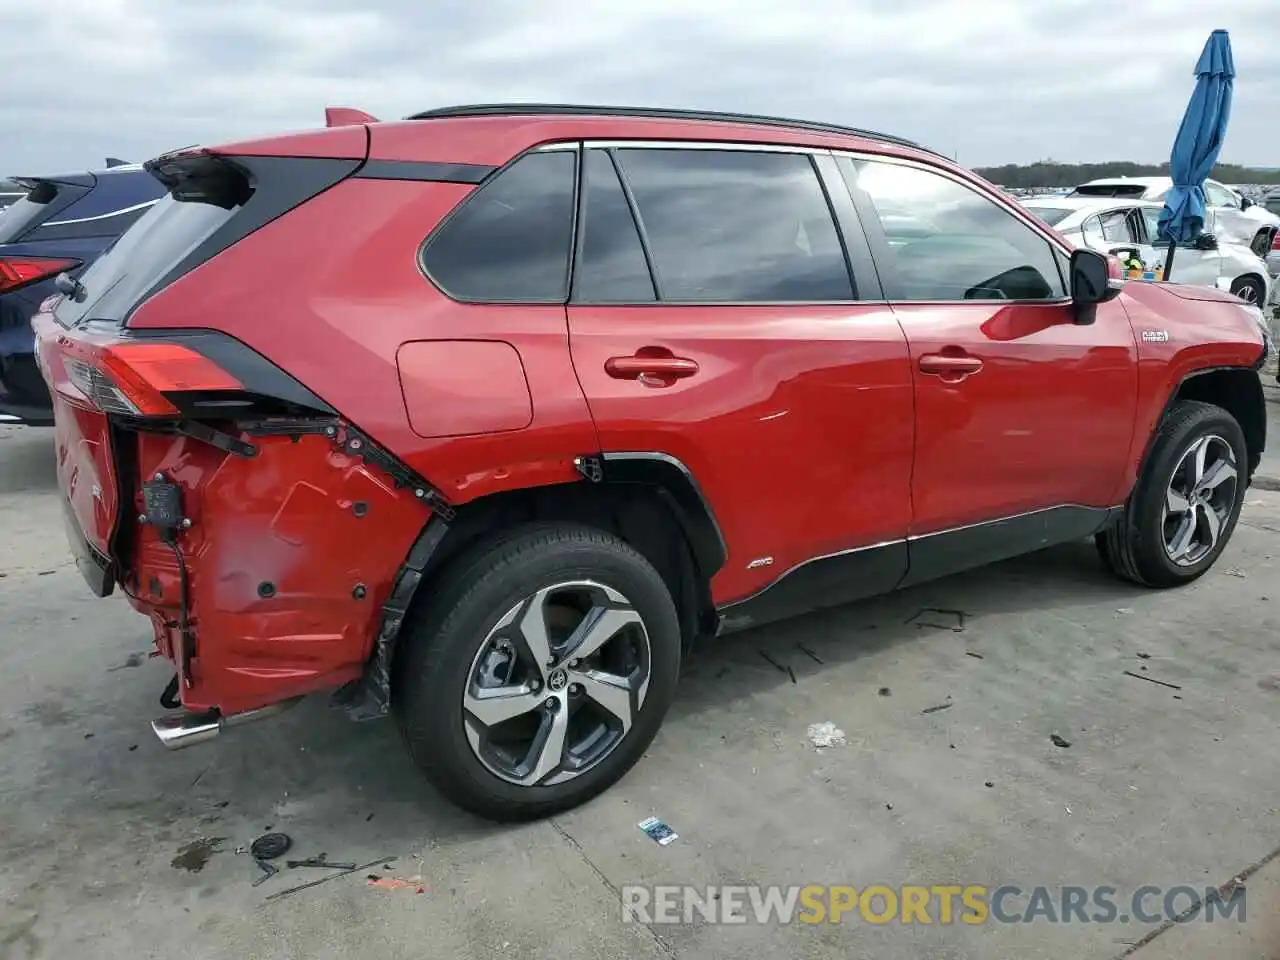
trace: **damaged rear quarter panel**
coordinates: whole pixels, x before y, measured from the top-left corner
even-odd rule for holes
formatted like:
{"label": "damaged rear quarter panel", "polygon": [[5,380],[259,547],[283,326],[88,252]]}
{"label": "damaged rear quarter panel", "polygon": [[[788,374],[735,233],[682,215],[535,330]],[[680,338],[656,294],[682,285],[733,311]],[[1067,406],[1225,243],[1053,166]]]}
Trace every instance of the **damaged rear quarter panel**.
{"label": "damaged rear quarter panel", "polygon": [[[140,476],[163,473],[180,484],[190,527],[179,539],[189,574],[190,595],[189,618],[196,639],[191,685],[180,692],[188,709],[218,708],[230,714],[343,683],[358,677],[376,634],[382,604],[414,539],[431,513],[408,489],[397,489],[381,471],[347,455],[324,435],[254,437],[256,457],[237,457],[192,439],[163,435],[137,435]],[[174,658],[181,591],[177,557],[149,526],[139,525],[125,586],[136,607],[152,614],[160,652]]]}

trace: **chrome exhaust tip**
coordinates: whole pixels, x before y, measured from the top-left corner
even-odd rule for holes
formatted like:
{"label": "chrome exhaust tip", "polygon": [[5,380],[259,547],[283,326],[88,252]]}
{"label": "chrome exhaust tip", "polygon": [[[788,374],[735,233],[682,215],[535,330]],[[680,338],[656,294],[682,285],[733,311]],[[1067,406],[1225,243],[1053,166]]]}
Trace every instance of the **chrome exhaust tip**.
{"label": "chrome exhaust tip", "polygon": [[257,709],[224,716],[215,710],[204,713],[182,713],[167,715],[150,722],[153,732],[164,747],[171,750],[180,749],[212,740],[227,728],[276,715],[295,705],[302,698],[298,697]]}

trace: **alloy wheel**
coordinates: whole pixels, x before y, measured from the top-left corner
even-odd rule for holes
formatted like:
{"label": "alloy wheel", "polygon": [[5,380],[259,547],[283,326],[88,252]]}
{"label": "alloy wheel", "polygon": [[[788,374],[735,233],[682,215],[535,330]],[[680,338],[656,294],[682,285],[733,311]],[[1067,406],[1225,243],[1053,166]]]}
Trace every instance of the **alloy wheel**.
{"label": "alloy wheel", "polygon": [[552,785],[577,777],[598,764],[624,740],[644,702],[650,676],[650,643],[644,622],[630,601],[616,589],[593,581],[569,581],[545,587],[508,609],[480,646],[470,668],[462,702],[467,738],[475,755],[492,774],[519,786]]}
{"label": "alloy wheel", "polygon": [[1254,283],[1244,283],[1239,286],[1234,294],[1240,299],[1249,304],[1257,304],[1260,298],[1258,289]]}
{"label": "alloy wheel", "polygon": [[1238,469],[1233,449],[1227,441],[1218,435],[1206,435],[1196,440],[1181,457],[1166,490],[1163,523],[1164,548],[1169,558],[1178,566],[1194,566],[1215,549],[1230,518],[1237,495]]}

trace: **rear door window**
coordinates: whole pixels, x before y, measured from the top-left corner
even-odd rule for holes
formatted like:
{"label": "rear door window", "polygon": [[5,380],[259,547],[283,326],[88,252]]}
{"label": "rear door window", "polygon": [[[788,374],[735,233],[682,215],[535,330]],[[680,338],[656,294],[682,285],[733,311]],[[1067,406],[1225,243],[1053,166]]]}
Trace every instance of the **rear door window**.
{"label": "rear door window", "polygon": [[856,299],[844,251],[823,186],[807,153],[702,149],[623,148],[615,152],[623,176],[632,193],[653,266],[661,300],[696,302],[830,302]]}
{"label": "rear door window", "polygon": [[633,215],[610,155],[603,150],[593,149],[585,153],[583,210],[580,216],[580,253],[574,280],[574,301],[581,303],[642,303],[657,300],[646,257]]}
{"label": "rear door window", "polygon": [[471,302],[566,302],[573,228],[577,152],[569,149],[528,153],[470,195],[430,238],[421,255],[421,265],[431,280],[453,299]]}

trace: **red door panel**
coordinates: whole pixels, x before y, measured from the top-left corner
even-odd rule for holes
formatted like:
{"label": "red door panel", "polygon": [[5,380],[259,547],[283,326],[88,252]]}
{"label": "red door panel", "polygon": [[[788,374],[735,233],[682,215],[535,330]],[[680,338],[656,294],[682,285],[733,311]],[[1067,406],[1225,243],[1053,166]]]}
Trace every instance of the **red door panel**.
{"label": "red door panel", "polygon": [[913,436],[911,371],[903,333],[887,306],[855,305],[755,306],[569,307],[570,339],[574,365],[594,417],[604,452],[662,452],[679,459],[691,470],[712,508],[729,548],[726,564],[713,580],[713,599],[720,605],[752,594],[797,564],[822,555],[905,536],[911,518],[910,485]]}
{"label": "red door panel", "polygon": [[916,386],[917,443],[912,487],[915,535],[1064,504],[1109,507],[1125,468],[1133,432],[1137,390],[1136,345],[1126,313],[1118,302],[1100,305],[1094,325],[1074,325],[1070,304],[895,304],[894,309],[909,341]]}

